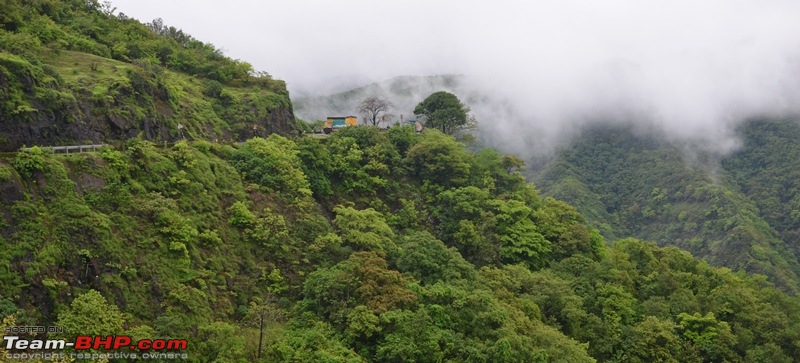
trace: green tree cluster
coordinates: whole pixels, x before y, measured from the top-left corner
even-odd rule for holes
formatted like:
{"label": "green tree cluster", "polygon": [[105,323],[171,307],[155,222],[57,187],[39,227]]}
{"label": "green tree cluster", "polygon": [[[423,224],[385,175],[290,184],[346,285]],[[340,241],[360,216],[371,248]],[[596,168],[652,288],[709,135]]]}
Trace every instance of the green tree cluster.
{"label": "green tree cluster", "polygon": [[[236,147],[206,142],[182,142],[164,149],[140,138],[132,140],[124,148],[79,155],[40,154],[34,173],[26,174],[26,163],[3,162],[10,175],[1,184],[9,191],[0,207],[0,245],[7,253],[0,256],[1,311],[26,321],[68,325],[77,332],[123,328],[144,338],[159,336],[189,339],[191,360],[274,361],[320,360],[337,361],[591,362],[668,361],[789,361],[800,353],[793,343],[800,338],[800,300],[777,289],[765,277],[713,267],[674,247],[664,248],[634,239],[619,240],[610,247],[572,205],[542,196],[520,176],[521,162],[489,150],[468,151],[464,145],[433,129],[418,135],[408,126],[382,132],[371,128],[347,129],[323,139],[256,138]],[[649,195],[659,200],[661,190]]]}

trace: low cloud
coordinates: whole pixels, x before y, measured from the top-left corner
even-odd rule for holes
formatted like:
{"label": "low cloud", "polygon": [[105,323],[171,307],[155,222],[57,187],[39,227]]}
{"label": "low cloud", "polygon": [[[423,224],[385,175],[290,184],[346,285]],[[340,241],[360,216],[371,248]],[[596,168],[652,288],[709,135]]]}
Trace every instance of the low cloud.
{"label": "low cloud", "polygon": [[560,141],[585,125],[600,122],[632,123],[643,130],[658,131],[679,142],[693,141],[713,151],[724,153],[737,146],[732,129],[745,118],[762,115],[776,116],[798,113],[800,101],[800,2],[723,0],[695,1],[503,1],[483,2],[406,0],[388,1],[345,0],[336,2],[303,0],[288,2],[230,1],[222,8],[217,1],[195,1],[115,0],[118,10],[144,21],[157,17],[223,49],[232,57],[243,59],[287,82],[293,95],[323,94],[400,75],[467,74],[464,94],[484,94],[472,106],[487,140],[502,141],[509,151],[527,154],[552,150]]}

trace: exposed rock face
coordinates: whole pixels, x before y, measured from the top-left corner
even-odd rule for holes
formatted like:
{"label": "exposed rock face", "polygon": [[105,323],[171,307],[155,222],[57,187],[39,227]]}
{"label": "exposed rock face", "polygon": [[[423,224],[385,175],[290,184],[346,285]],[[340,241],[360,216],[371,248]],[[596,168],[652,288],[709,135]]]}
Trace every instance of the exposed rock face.
{"label": "exposed rock face", "polygon": [[[172,142],[182,138],[176,124],[187,125],[180,118],[164,114],[147,115],[138,120],[128,119],[121,115],[96,113],[92,111],[92,107],[79,101],[81,112],[72,115],[75,120],[67,120],[60,115],[37,113],[32,117],[12,118],[0,114],[0,151],[14,151],[24,146],[43,145],[66,145],[111,143],[139,136],[155,142]],[[276,133],[286,136],[297,134],[292,108],[283,106],[265,112],[260,117],[241,120],[231,124],[230,130],[219,130],[209,125],[200,130],[186,131],[184,137],[189,139],[226,140],[241,141],[254,136],[265,136]]]}
{"label": "exposed rock face", "polygon": [[[10,118],[0,117],[0,148],[4,151],[13,151],[23,146],[44,145],[57,145],[93,143],[100,143],[109,140],[118,140],[123,139],[125,135],[104,125],[103,117],[94,117],[90,114],[84,115],[77,121],[67,121],[58,115],[48,115],[41,112],[37,112],[24,118]],[[132,136],[136,136],[135,132]]]}
{"label": "exposed rock face", "polygon": [[254,133],[251,124],[249,129],[239,129],[235,138],[240,141],[256,136],[264,137],[270,134],[276,133],[286,137],[299,134],[294,121],[294,114],[291,106],[287,107],[282,106],[275,109],[267,111],[265,115],[254,119],[250,122],[257,127]]}
{"label": "exposed rock face", "polygon": [[67,83],[54,71],[15,58],[14,62],[0,59],[0,151],[13,151],[25,146],[50,146],[120,142],[137,136],[159,143],[176,141],[182,138],[193,140],[241,141],[254,136],[265,136],[276,133],[286,136],[297,134],[292,104],[282,81],[273,81],[267,89],[253,86],[246,88],[231,87],[221,94],[209,95],[204,90],[205,79],[186,80],[186,76],[167,75],[146,68],[131,66],[125,72],[121,71],[114,77],[100,78],[80,77]]}

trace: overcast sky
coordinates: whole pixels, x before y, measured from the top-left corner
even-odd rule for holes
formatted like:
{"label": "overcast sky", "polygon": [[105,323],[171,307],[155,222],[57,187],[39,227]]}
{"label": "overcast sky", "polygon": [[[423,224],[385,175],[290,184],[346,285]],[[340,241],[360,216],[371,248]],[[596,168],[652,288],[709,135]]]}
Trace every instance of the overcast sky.
{"label": "overcast sky", "polygon": [[230,57],[242,59],[286,82],[294,94],[318,90],[323,92],[340,85],[356,85],[403,75],[467,74],[492,93],[513,101],[523,119],[553,133],[558,128],[547,125],[570,123],[595,117],[642,118],[681,137],[704,137],[723,144],[730,127],[742,117],[766,112],[775,113],[797,112],[800,106],[800,1],[684,0],[655,1],[635,0],[472,1],[468,0],[347,0],[343,1],[307,0],[275,1],[235,0],[112,0],[118,11],[145,22],[158,18],[222,49]]}

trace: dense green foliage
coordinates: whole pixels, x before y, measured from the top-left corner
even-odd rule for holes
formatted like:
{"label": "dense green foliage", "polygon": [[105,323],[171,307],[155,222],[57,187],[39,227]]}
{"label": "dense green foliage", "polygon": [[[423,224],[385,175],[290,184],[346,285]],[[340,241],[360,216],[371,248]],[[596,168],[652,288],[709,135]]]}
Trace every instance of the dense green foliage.
{"label": "dense green foliage", "polygon": [[106,3],[101,4],[95,0],[7,0],[0,5],[0,87],[0,149],[15,149],[24,144],[74,144],[127,139],[139,135],[151,140],[174,141],[182,136],[195,139],[241,139],[271,132],[292,133],[295,128],[291,107],[284,81],[274,80],[265,72],[256,72],[250,64],[226,57],[214,46],[197,40],[177,29],[166,26],[159,20],[144,24],[118,13]]}
{"label": "dense green foliage", "polygon": [[701,152],[682,149],[659,140],[654,136],[635,135],[623,127],[601,127],[588,131],[570,147],[564,149],[537,179],[545,194],[567,201],[578,208],[607,237],[613,240],[621,237],[632,236],[657,242],[661,245],[675,245],[709,261],[713,264],[765,274],[788,291],[797,292],[799,287],[800,265],[795,254],[798,243],[793,238],[792,200],[796,193],[797,157],[798,126],[793,123],[760,122],[747,124],[743,129],[744,148],[720,161]]}
{"label": "dense green foliage", "polygon": [[[0,325],[56,325],[68,330],[51,338],[124,333],[138,339],[167,338],[188,339],[190,361],[335,362],[788,362],[800,355],[800,305],[796,258],[796,157],[778,151],[796,146],[797,125],[759,123],[745,127],[746,147],[721,163],[728,174],[715,177],[676,149],[615,130],[597,130],[555,160],[542,179],[549,197],[542,197],[522,176],[523,161],[488,149],[472,150],[446,134],[469,124],[466,107],[451,94],[435,94],[418,106],[428,120],[446,121],[418,134],[410,127],[344,129],[327,138],[286,138],[296,125],[284,84],[158,20],[143,25],[94,0],[8,0],[0,4],[0,147],[25,139],[67,142],[114,138],[125,141],[93,153],[55,155],[36,147],[0,157]],[[631,235],[683,247],[709,260],[710,264],[680,250],[625,237]],[[270,134],[230,146],[200,139],[246,137]],[[180,139],[179,123],[187,139],[165,145],[161,142]],[[711,264],[768,275],[750,275]]]}
{"label": "dense green foliage", "polygon": [[136,337],[187,338],[191,361],[257,361],[259,332],[266,337],[260,361],[415,362],[562,362],[682,360],[696,362],[727,361],[755,362],[786,361],[800,353],[794,343],[800,339],[800,302],[760,278],[713,267],[673,247],[663,248],[631,238],[609,246],[571,205],[543,197],[520,176],[521,161],[489,150],[471,152],[452,138],[432,130],[417,135],[409,126],[385,131],[364,127],[344,129],[326,139],[253,138],[237,148],[206,142],[181,142],[163,149],[141,139],[131,139],[122,150],[107,148],[95,154],[55,155],[34,151],[18,154],[0,164],[8,175],[1,181],[0,245],[6,253],[0,257],[0,308],[18,321],[67,326],[74,332],[105,334],[125,329]]}
{"label": "dense green foliage", "polygon": [[773,228],[792,250],[795,256],[800,256],[800,126],[796,120],[757,120],[743,125],[739,131],[744,138],[742,148],[722,161],[722,167],[731,174],[735,183],[744,195],[748,195],[758,208],[760,216]]}

